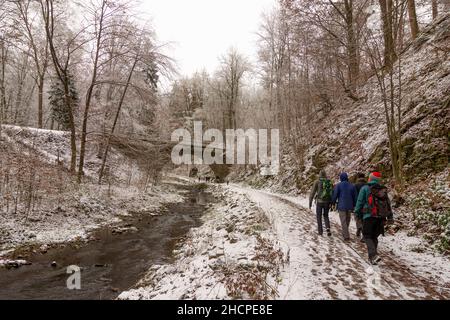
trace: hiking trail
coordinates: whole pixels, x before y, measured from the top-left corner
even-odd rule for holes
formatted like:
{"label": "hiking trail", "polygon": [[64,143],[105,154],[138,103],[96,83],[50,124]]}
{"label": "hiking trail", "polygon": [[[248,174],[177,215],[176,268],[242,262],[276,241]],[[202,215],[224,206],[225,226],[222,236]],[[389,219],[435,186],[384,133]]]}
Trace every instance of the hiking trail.
{"label": "hiking trail", "polygon": [[450,282],[441,279],[437,280],[438,275],[447,272],[439,268],[450,269],[444,265],[436,265],[431,259],[428,265],[429,269],[426,276],[416,270],[421,265],[414,266],[395,254],[384,237],[380,237],[380,254],[382,261],[379,266],[371,267],[367,261],[367,253],[365,244],[356,239],[354,229],[354,220],[352,220],[352,241],[348,243],[343,241],[336,212],[330,212],[330,218],[332,226],[332,237],[320,236],[316,232],[317,226],[315,214],[307,208],[307,199],[298,198],[266,192],[234,184],[227,187],[234,192],[243,194],[258,205],[265,213],[269,219],[280,242],[286,246],[289,254],[289,261],[282,274],[282,280],[279,289],[281,299],[450,299]]}

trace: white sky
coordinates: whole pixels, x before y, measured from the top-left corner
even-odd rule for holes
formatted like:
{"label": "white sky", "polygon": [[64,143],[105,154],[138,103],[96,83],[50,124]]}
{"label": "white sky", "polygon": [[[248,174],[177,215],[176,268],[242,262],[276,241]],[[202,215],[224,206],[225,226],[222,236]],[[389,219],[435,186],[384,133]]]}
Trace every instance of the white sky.
{"label": "white sky", "polygon": [[228,50],[232,45],[254,62],[256,54],[256,32],[261,21],[261,14],[268,11],[275,6],[277,0],[143,0],[142,8],[145,14],[151,17],[159,42],[174,42],[172,49],[166,53],[176,60],[181,75],[190,75],[196,71],[200,71],[205,68],[209,72],[213,72],[218,64],[218,58]]}

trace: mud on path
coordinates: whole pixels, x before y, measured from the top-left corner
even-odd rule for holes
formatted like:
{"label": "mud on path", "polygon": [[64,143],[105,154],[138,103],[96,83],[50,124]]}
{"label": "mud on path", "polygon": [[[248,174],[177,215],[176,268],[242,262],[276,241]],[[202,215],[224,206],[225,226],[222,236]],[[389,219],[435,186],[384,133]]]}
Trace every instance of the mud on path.
{"label": "mud on path", "polygon": [[[173,262],[172,252],[177,243],[186,235],[191,228],[198,227],[201,223],[200,219],[205,209],[205,205],[212,200],[210,195],[197,186],[188,184],[173,184],[185,198],[185,202],[167,204],[164,210],[156,216],[148,213],[135,213],[122,224],[122,229],[113,226],[102,228],[92,235],[95,240],[81,246],[68,244],[62,247],[51,249],[45,254],[35,253],[25,258],[33,264],[16,269],[0,269],[0,299],[114,299],[123,291],[132,287],[153,264],[164,264]],[[67,290],[66,281],[70,275],[66,273],[66,268],[71,265],[75,265],[81,267],[81,290]],[[51,266],[53,260],[57,263],[56,267]]]}
{"label": "mud on path", "polygon": [[[414,272],[412,268],[392,253],[380,250],[382,261],[379,267],[373,267],[368,264],[365,244],[361,243],[354,238],[350,243],[344,242],[341,235],[340,226],[336,221],[332,221],[332,237],[318,236],[315,214],[301,205],[282,196],[236,185],[232,185],[229,189],[248,195],[251,200],[258,204],[270,219],[280,241],[287,247],[290,257],[290,261],[283,274],[283,280],[280,285],[281,299],[450,299],[450,284],[437,283]],[[331,211],[330,216],[337,214]]]}

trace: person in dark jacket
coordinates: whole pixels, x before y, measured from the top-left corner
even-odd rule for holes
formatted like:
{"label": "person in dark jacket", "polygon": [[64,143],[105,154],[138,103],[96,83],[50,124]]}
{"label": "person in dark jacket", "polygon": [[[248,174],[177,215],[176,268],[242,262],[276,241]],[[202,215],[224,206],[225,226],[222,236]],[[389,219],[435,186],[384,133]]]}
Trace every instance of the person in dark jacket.
{"label": "person in dark jacket", "polygon": [[333,192],[332,200],[332,204],[334,207],[337,203],[337,209],[340,218],[342,230],[342,234],[345,241],[349,241],[350,239],[349,228],[351,220],[351,216],[357,201],[357,192],[355,186],[349,182],[348,174],[344,172],[340,174],[340,180],[341,182],[336,185]]}
{"label": "person in dark jacket", "polygon": [[[363,186],[367,185],[366,176],[362,173],[358,173],[356,177],[356,182],[355,186],[358,196]],[[356,236],[361,239],[359,240],[364,243],[364,238],[362,234],[363,223],[362,219],[356,216],[355,217],[356,227],[357,231]]]}
{"label": "person in dark jacket", "polygon": [[[319,178],[314,184],[310,194],[309,201],[309,209],[311,210],[312,205],[314,200],[316,200],[316,212],[318,227],[318,231],[319,235],[323,235],[323,225],[322,216],[325,223],[326,230],[328,236],[331,236],[331,230],[329,217],[329,213],[331,201],[331,195],[332,185],[330,180],[328,179],[325,171],[321,170],[319,174]],[[324,190],[324,186],[329,186],[330,191]]]}
{"label": "person in dark jacket", "polygon": [[380,235],[384,235],[384,224],[386,220],[391,223],[394,220],[389,198],[387,198],[390,214],[387,218],[373,217],[370,211],[369,197],[371,193],[371,187],[376,186],[381,186],[381,173],[377,172],[372,172],[369,177],[369,181],[367,185],[363,186],[358,196],[357,203],[355,209],[355,215],[359,217],[363,220],[363,235],[368,251],[369,262],[375,266],[381,260],[377,253],[378,243],[378,238]]}

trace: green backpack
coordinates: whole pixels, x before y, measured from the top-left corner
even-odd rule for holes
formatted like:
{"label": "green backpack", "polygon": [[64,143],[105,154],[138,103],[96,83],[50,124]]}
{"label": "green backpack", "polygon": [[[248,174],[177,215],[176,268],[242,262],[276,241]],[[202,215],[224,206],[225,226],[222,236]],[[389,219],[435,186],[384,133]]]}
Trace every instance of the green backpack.
{"label": "green backpack", "polygon": [[319,181],[318,195],[317,198],[319,201],[326,202],[330,202],[332,198],[333,188],[331,181],[328,179],[320,178]]}

